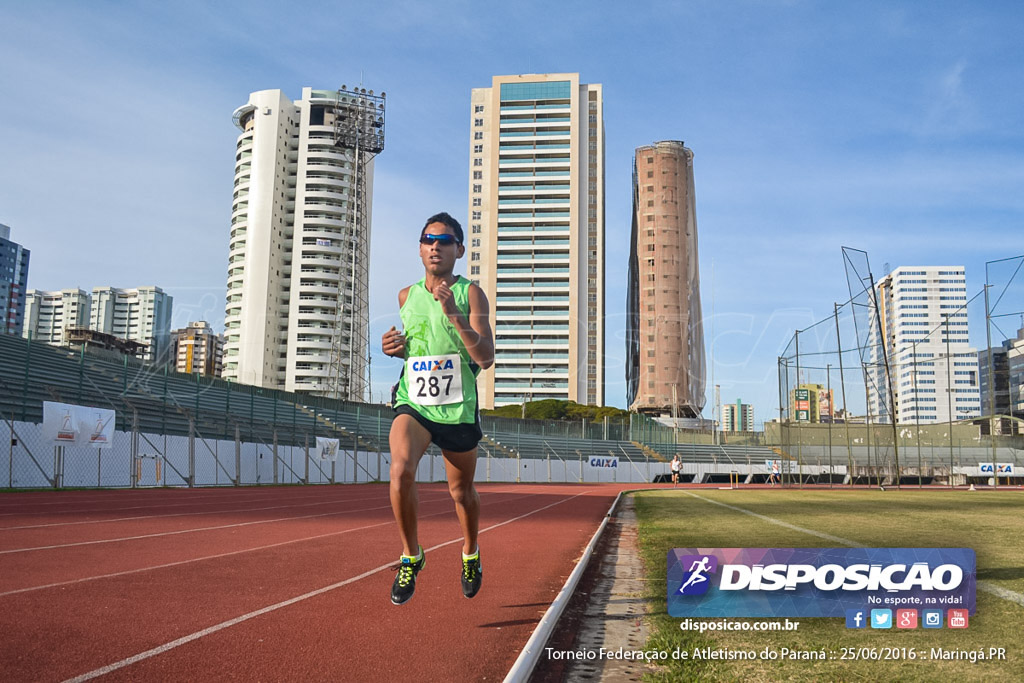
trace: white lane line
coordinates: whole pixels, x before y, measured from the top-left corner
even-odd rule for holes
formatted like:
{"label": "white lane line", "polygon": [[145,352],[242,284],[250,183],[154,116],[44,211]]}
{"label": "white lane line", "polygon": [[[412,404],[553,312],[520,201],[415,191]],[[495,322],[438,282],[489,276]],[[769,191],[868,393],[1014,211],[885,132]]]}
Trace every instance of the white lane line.
{"label": "white lane line", "polygon": [[[366,571],[359,575],[303,594],[220,623],[111,664],[69,679],[64,683],[81,683],[131,665],[254,618],[320,595],[356,582],[392,567],[395,563],[391,562]],[[588,490],[545,506],[511,519],[490,526],[477,532],[481,534],[520,520],[591,492]],[[463,542],[462,536],[428,547],[425,552],[431,552],[446,546]]]}
{"label": "white lane line", "polygon": [[[179,502],[154,503],[149,505],[138,505],[126,507],[102,508],[95,507],[69,510],[41,510],[0,513],[0,516],[21,516],[83,514],[101,514],[109,512],[116,512],[129,510],[152,509],[163,509],[190,506],[213,505],[225,505],[239,501],[236,497],[214,500],[194,500]],[[287,499],[283,496],[253,496],[243,502],[250,502],[262,500]],[[129,501],[117,501],[121,502],[131,502]]]}
{"label": "white lane line", "polygon": [[683,492],[695,498],[755,517],[764,521],[796,531],[818,537],[827,540],[852,547],[865,547],[865,546],[849,540],[797,526],[774,518],[763,515],[741,508],[704,497],[684,490]]}
{"label": "white lane line", "polygon": [[[27,587],[0,592],[0,597],[77,584],[108,578],[112,578],[188,564],[207,560],[216,559],[274,548],[286,545],[330,537],[393,523],[393,519],[377,524],[321,534],[260,546],[222,553],[204,556],[157,565],[57,582],[41,585]],[[420,515],[420,519],[453,513],[451,509],[440,512]],[[525,494],[516,498],[527,498],[534,497],[541,494]],[[359,510],[354,512],[370,511],[368,510]],[[490,505],[495,503],[484,503],[484,505]],[[514,493],[510,491],[498,493]],[[495,495],[491,491],[488,496]],[[426,502],[437,502],[433,500]]]}
{"label": "white lane line", "polygon": [[1018,593],[991,583],[987,581],[979,581],[977,583],[977,587],[987,592],[1005,600],[1012,602],[1024,607],[1024,594]]}
{"label": "white lane line", "polygon": [[[751,516],[776,525],[855,548],[863,548],[867,546],[857,542],[794,525],[783,521],[718,501],[703,497],[688,491],[682,491],[688,495],[710,503],[715,504]],[[1018,593],[991,583],[987,581],[977,580],[976,584],[978,588],[996,596],[1024,607],[1024,594]]]}
{"label": "white lane line", "polygon": [[[0,512],[0,517],[57,514],[63,515],[87,513],[100,514],[110,512],[156,508],[161,509],[181,507],[193,505],[224,505],[236,502],[243,497],[247,503],[259,500],[287,499],[287,495],[302,491],[301,495],[310,496],[326,492],[318,490],[310,490],[325,488],[330,485],[313,484],[306,487],[295,487],[286,491],[282,490],[282,495],[269,495],[273,493],[265,489],[258,491],[267,495],[255,495],[257,491],[246,488],[237,491],[237,495],[230,495],[219,498],[208,498],[202,495],[215,489],[192,490],[182,489],[179,496],[165,498],[164,502],[156,501],[148,505],[136,505],[128,507],[100,508],[93,507],[69,510],[33,510],[29,512],[24,512],[22,501],[12,505],[20,510],[13,512]],[[94,502],[109,501],[110,497],[76,501],[72,500],[40,503],[35,506],[52,505],[63,505]],[[127,503],[155,497],[160,491],[148,491],[130,500],[118,497],[117,503]],[[197,499],[181,501],[185,495],[195,495]],[[421,486],[429,486],[430,482],[420,482]],[[244,492],[255,494],[248,497],[243,496]],[[482,484],[491,484],[487,482],[477,482],[478,487]],[[8,508],[0,504],[0,509]],[[389,484],[386,480],[380,484]]]}
{"label": "white lane line", "polygon": [[[63,506],[114,503],[118,504],[148,502],[150,505],[134,505],[130,507],[117,509],[135,509],[147,507],[171,507],[186,504],[204,503],[233,500],[242,495],[242,491],[252,493],[254,499],[275,498],[272,491],[261,489],[257,491],[250,491],[247,487],[237,491],[234,487],[211,488],[199,490],[182,488],[175,491],[175,496],[161,496],[162,490],[143,490],[139,494],[129,497],[116,492],[110,496],[85,499],[70,499],[54,501],[18,501],[8,504],[0,504],[0,516],[7,516],[25,514],[24,510],[27,504],[33,510],[27,514],[36,514],[101,511],[109,509],[105,507],[70,510],[62,509],[55,506]],[[226,488],[238,495],[213,496],[213,492]],[[187,496],[194,496],[194,499],[181,502]],[[41,509],[49,506],[49,510]]]}
{"label": "white lane line", "polygon": [[139,515],[131,517],[127,517],[69,522],[63,522],[7,527],[0,527],[0,532],[15,530],[33,529],[120,522],[125,521],[135,521],[145,519],[159,519],[184,516],[195,516],[215,514],[227,514],[278,509],[308,507],[341,503],[362,502],[366,500],[376,500],[379,496],[355,499],[334,498],[323,501],[251,508],[239,508],[223,510],[217,510],[180,512],[164,514],[146,515]]}
{"label": "white lane line", "polygon": [[[209,531],[243,527],[262,524],[316,518],[328,516],[351,514],[367,511],[389,508],[391,504],[373,508],[363,508],[355,510],[337,511],[306,515],[285,517],[222,525],[203,527],[108,539],[102,539],[44,546],[0,550],[0,555],[4,555],[27,552],[113,543]],[[432,502],[447,499],[445,497],[427,501]]]}
{"label": "white lane line", "polygon": [[[0,593],[0,597],[57,587],[70,585],[108,578],[112,578],[162,569],[203,561],[222,558],[270,549],[291,544],[321,539],[369,529],[395,523],[393,519],[379,523],[280,542],[251,548],[194,558],[158,565],[87,577],[48,584],[12,590]],[[419,516],[421,519],[440,515],[451,514],[451,509],[446,511]]]}

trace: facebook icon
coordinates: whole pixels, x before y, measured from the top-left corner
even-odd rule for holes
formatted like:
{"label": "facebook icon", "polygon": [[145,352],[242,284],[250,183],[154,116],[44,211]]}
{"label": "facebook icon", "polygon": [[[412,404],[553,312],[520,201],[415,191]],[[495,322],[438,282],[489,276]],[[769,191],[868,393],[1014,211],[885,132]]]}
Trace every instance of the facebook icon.
{"label": "facebook icon", "polygon": [[858,628],[856,629],[866,628],[866,614],[865,610],[859,609],[846,609],[846,627],[849,628]]}

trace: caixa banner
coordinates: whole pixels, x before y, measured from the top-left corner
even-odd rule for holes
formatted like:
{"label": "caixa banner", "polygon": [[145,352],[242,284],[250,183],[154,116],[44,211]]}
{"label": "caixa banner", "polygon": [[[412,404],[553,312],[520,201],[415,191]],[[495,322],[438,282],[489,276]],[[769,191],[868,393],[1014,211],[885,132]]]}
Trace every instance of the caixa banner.
{"label": "caixa banner", "polygon": [[617,469],[619,464],[619,460],[617,456],[606,457],[592,456],[588,461],[589,467],[597,469]]}
{"label": "caixa banner", "polygon": [[973,549],[961,548],[677,548],[669,551],[667,570],[667,611],[674,617],[844,617],[847,609],[906,607],[913,608],[960,608],[974,615],[976,591],[976,558]]}

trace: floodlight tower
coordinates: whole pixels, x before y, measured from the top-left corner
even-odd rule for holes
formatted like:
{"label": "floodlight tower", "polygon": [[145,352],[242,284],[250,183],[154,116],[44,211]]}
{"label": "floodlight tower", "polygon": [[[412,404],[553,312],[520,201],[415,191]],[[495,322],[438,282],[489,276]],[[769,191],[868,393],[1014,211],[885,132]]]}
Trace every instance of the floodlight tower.
{"label": "floodlight tower", "polygon": [[354,401],[366,401],[369,385],[369,260],[370,227],[367,204],[372,195],[366,186],[366,166],[384,149],[385,127],[385,93],[376,94],[363,88],[348,89],[343,85],[337,92],[334,122],[334,145],[351,159],[353,199],[350,203],[350,223],[341,240],[349,246],[350,276],[347,289],[342,286],[343,278],[339,277],[336,314],[333,332],[328,379],[327,396]]}

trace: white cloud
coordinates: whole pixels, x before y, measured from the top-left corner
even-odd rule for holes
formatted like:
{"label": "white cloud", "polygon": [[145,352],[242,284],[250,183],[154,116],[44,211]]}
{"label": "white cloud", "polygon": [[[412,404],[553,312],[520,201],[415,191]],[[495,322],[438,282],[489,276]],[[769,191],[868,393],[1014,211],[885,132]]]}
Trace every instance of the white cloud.
{"label": "white cloud", "polygon": [[941,73],[934,83],[925,90],[930,98],[917,133],[926,136],[954,136],[972,131],[977,128],[975,105],[965,90],[964,77],[968,64],[962,58]]}

